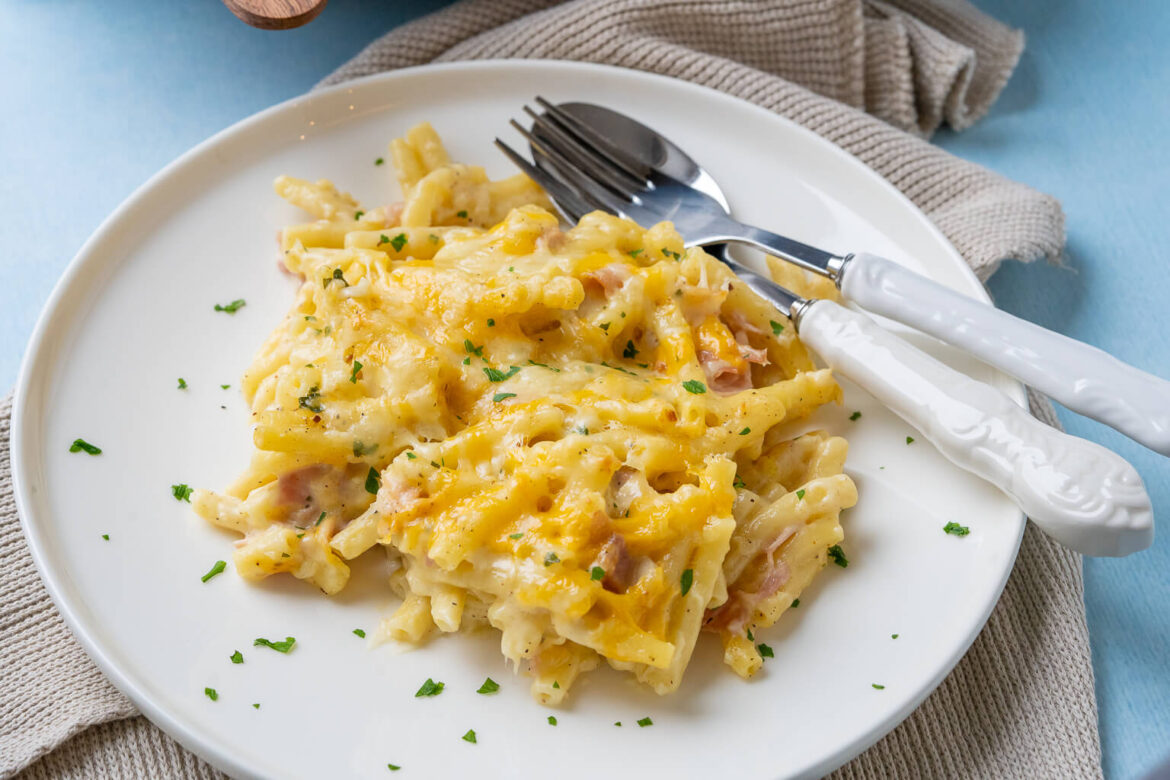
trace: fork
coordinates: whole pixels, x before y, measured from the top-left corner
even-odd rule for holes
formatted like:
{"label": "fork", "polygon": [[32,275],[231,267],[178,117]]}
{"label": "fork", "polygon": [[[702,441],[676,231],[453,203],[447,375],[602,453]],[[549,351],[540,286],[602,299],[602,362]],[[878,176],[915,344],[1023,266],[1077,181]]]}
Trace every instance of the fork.
{"label": "fork", "polygon": [[536,98],[545,114],[523,107],[535,124],[532,133],[514,120],[510,123],[527,139],[542,168],[552,173],[544,179],[556,178],[561,191],[549,194],[572,210],[582,212],[599,209],[625,216],[644,226],[669,219],[690,247],[730,242],[748,244],[834,281],[846,300],[873,312],[910,326],[961,349],[1050,396],[1072,410],[1102,422],[1163,455],[1170,455],[1170,382],[1137,369],[1100,350],[978,302],[888,260],[866,253],[838,255],[733,219],[713,197],[633,157],[590,126],[542,98]]}
{"label": "fork", "polygon": [[[747,285],[787,316],[804,341],[835,370],[856,382],[917,429],[951,461],[1002,489],[1048,535],[1083,554],[1121,556],[1147,548],[1153,540],[1152,508],[1140,477],[1130,464],[1110,450],[1042,424],[998,390],[951,369],[882,328],[864,314],[825,300],[807,300],[720,253],[720,258]],[[578,142],[561,149],[547,138],[567,139],[569,133],[524,107],[542,132],[540,137],[512,121],[544,164],[537,167],[497,137],[495,143],[514,163],[544,188],[569,218],[575,221],[598,208],[646,223],[687,216],[680,208],[671,215],[644,209],[636,182],[649,182],[660,189],[687,187],[621,152],[587,151]],[[599,170],[604,184],[579,170],[573,159]]]}

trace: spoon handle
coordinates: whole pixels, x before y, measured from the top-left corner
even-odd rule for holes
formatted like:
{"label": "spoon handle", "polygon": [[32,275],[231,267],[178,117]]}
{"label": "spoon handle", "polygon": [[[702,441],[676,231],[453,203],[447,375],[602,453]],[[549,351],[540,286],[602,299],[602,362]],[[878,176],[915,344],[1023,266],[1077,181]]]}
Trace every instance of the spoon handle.
{"label": "spoon handle", "polygon": [[859,253],[846,259],[839,281],[844,297],[863,308],[915,328],[963,350],[1030,385],[1078,413],[1104,423],[1163,455],[1170,455],[1170,382],[1139,370],[1098,349],[1016,317],[985,303],[976,301],[881,257]]}
{"label": "spoon handle", "polygon": [[1094,443],[1071,436],[1038,421],[1000,391],[953,370],[884,329],[867,316],[826,300],[815,300],[806,305],[798,318],[799,337],[819,354],[830,367],[857,383],[915,428],[952,462],[999,487],[1047,534],[1072,549],[1087,555],[1122,556],[1145,549],[1153,542],[1153,515],[1150,501],[1138,472],[1120,456]]}

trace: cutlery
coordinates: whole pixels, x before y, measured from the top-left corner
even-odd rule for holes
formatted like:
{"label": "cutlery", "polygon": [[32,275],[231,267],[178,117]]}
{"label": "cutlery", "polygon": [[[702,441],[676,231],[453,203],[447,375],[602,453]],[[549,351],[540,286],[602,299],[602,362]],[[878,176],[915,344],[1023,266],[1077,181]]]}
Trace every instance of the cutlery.
{"label": "cutlery", "polygon": [[[1121,556],[1147,548],[1153,540],[1152,508],[1140,477],[1128,462],[1101,446],[1069,435],[1040,423],[1001,392],[949,368],[885,330],[868,317],[830,301],[804,299],[719,252],[719,257],[742,281],[788,316],[804,341],[834,369],[858,384],[918,430],[954,463],[1001,487],[1041,529],[1067,546],[1084,554]],[[519,167],[544,187],[566,216],[575,221],[597,208],[635,218],[626,205],[590,178],[575,173],[568,153],[557,152],[544,123],[536,122],[533,133],[512,123],[530,142],[535,166],[497,137],[496,145]],[[557,108],[542,101],[542,106],[581,124],[577,111],[592,120],[610,114],[621,119],[612,137],[625,143],[616,154],[606,151],[615,165],[608,175],[613,179],[645,177],[657,165],[701,184],[713,195],[712,203],[726,202],[713,179],[671,143],[639,123],[603,108],[579,103]],[[647,224],[672,217],[639,211]],[[566,134],[560,126],[550,132]],[[687,186],[670,176],[679,187]]]}
{"label": "cutlery", "polygon": [[[1170,382],[1132,367],[1096,348],[1054,332],[967,297],[888,260],[866,253],[838,255],[732,219],[721,202],[709,195],[711,177],[691,160],[697,178],[692,182],[640,161],[605,136],[617,122],[585,122],[537,97],[546,113],[539,115],[525,107],[534,122],[534,160],[548,171],[562,177],[577,193],[576,205],[587,204],[627,216],[643,225],[670,219],[689,247],[731,242],[748,244],[836,282],[845,299],[869,311],[910,326],[961,349],[1050,396],[1072,410],[1102,422],[1161,454],[1170,455]],[[662,142],[666,140],[649,128],[643,128]]]}

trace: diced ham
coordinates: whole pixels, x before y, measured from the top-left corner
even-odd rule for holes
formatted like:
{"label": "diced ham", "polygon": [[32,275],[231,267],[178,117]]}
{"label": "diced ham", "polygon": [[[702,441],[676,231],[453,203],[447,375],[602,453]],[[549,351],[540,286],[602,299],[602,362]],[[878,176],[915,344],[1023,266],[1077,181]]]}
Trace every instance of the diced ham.
{"label": "diced ham", "polygon": [[313,493],[316,483],[335,469],[325,464],[315,464],[295,469],[280,475],[277,481],[278,489],[278,500],[281,505],[291,507],[286,520],[295,526],[303,528],[311,526],[317,518],[321,510]]}
{"label": "diced ham", "polygon": [[621,288],[630,277],[631,273],[628,267],[621,263],[612,263],[599,269],[587,273],[582,276],[582,280],[596,283],[606,298]]}
{"label": "diced ham", "polygon": [[606,508],[612,517],[622,517],[629,509],[631,504],[642,495],[641,484],[636,478],[638,473],[635,469],[623,465],[614,473],[606,494]]}
{"label": "diced ham", "polygon": [[724,290],[692,285],[685,285],[681,288],[682,292],[680,304],[684,317],[693,327],[699,325],[710,317],[718,315],[727,294]]}
{"label": "diced ham", "polygon": [[750,372],[746,363],[734,364],[716,356],[705,350],[700,350],[697,356],[707,378],[707,384],[713,390],[720,393],[728,393],[751,389],[752,385]]}
{"label": "diced ham", "polygon": [[537,240],[537,246],[545,248],[551,252],[557,252],[563,248],[567,240],[567,236],[559,227],[554,225],[545,230]]}
{"label": "diced ham", "polygon": [[725,630],[734,634],[742,633],[746,624],[752,617],[757,606],[763,601],[777,593],[789,579],[790,571],[785,562],[775,560],[775,551],[795,534],[797,527],[789,526],[780,532],[774,540],[765,548],[766,568],[764,577],[755,591],[750,592],[739,589],[731,590],[725,603],[716,609],[708,612],[704,620],[704,626],[709,630]]}

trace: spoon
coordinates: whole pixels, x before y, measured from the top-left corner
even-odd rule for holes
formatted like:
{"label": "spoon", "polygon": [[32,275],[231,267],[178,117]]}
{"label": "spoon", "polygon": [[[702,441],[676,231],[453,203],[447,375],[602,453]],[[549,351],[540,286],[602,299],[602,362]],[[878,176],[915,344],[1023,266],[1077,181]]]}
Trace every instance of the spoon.
{"label": "spoon", "polygon": [[250,26],[268,30],[278,30],[289,29],[301,26],[313,20],[323,9],[328,0],[223,0],[226,7],[235,15]]}

